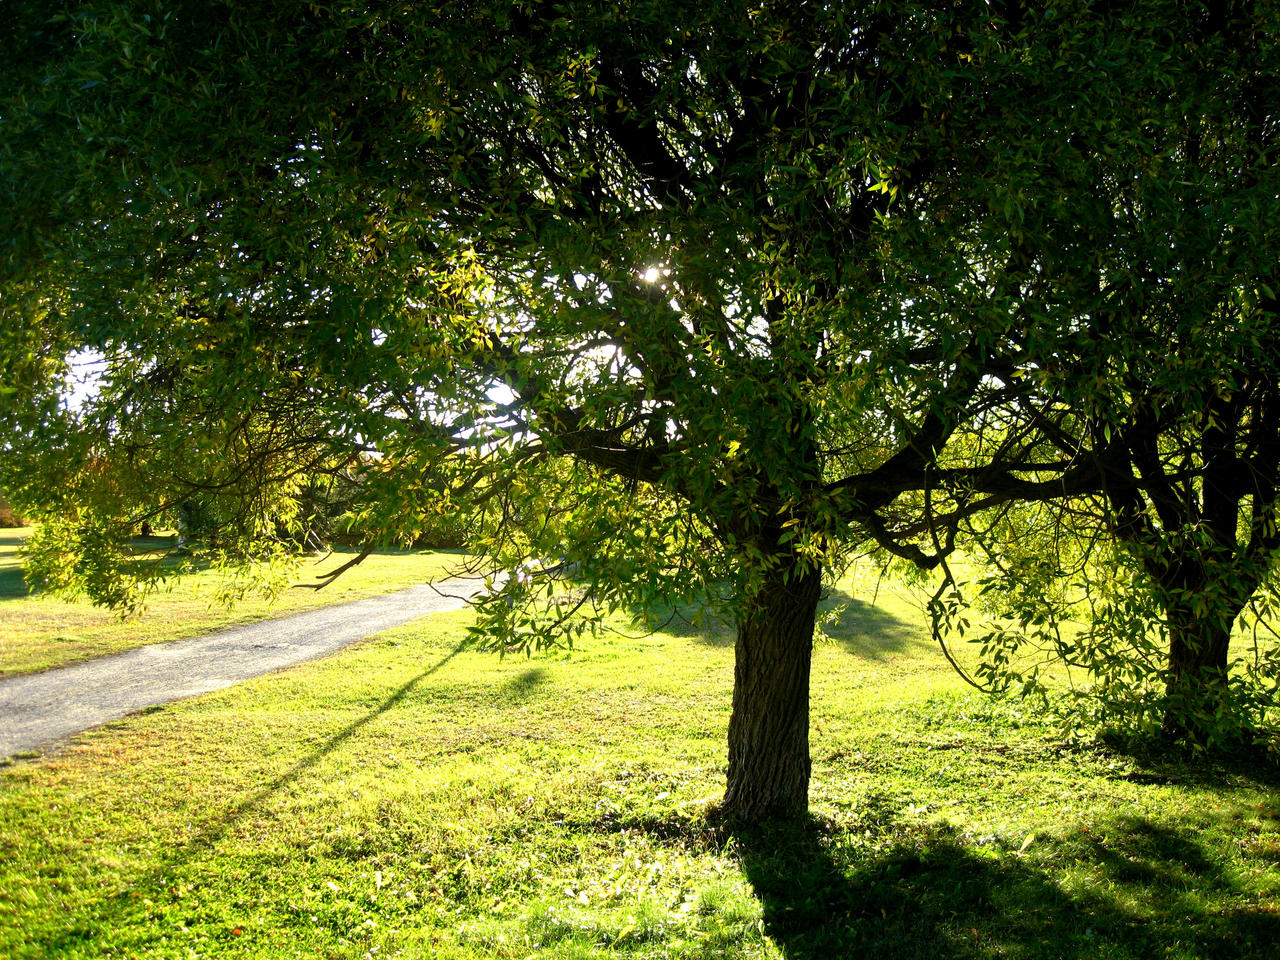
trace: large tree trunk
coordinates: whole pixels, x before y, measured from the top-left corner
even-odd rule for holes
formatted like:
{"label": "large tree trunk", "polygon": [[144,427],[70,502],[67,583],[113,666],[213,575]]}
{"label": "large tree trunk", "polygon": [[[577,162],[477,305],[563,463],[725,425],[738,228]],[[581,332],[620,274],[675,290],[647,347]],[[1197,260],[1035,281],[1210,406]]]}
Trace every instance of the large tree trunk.
{"label": "large tree trunk", "polygon": [[[1275,453],[1274,426],[1258,444],[1272,452],[1246,469],[1241,463],[1237,451],[1248,407],[1245,394],[1224,392],[1213,397],[1199,440],[1204,459],[1200,509],[1182,506],[1175,516],[1175,503],[1166,504],[1168,528],[1196,527],[1198,539],[1181,542],[1181,552],[1152,571],[1163,592],[1169,643],[1166,710],[1162,726],[1167,738],[1208,745],[1243,732],[1239,715],[1233,717],[1229,708],[1229,646],[1234,623],[1256,590],[1275,550],[1274,534],[1266,531],[1273,525],[1275,493]],[[1242,499],[1252,497],[1252,524],[1247,543],[1240,543]]]}
{"label": "large tree trunk", "polygon": [[1227,693],[1228,653],[1230,638],[1230,623],[1213,616],[1194,616],[1188,611],[1179,610],[1168,616],[1169,642],[1168,673],[1166,686],[1167,702],[1163,723],[1164,734],[1172,739],[1202,742],[1212,739],[1211,731],[1204,726],[1216,715]]}
{"label": "large tree trunk", "polygon": [[1164,570],[1163,588],[1166,623],[1169,637],[1166,688],[1166,706],[1162,727],[1166,738],[1207,745],[1219,740],[1225,731],[1214,729],[1215,723],[1229,715],[1223,711],[1228,693],[1228,656],[1233,625],[1257,585],[1257,576],[1223,548],[1211,556],[1182,557]]}
{"label": "large tree trunk", "polygon": [[808,740],[810,666],[816,609],[821,587],[821,570],[789,558],[770,572],[738,626],[732,715],[730,720],[728,774],[722,811],[729,820],[744,822],[799,816],[807,810],[810,763]]}

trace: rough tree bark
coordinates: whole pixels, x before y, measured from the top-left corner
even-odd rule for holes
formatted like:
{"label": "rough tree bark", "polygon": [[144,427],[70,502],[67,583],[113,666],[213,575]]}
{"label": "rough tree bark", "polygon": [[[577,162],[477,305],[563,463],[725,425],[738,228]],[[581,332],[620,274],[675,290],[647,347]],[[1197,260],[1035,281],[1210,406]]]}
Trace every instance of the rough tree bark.
{"label": "rough tree bark", "polygon": [[813,634],[821,584],[821,569],[789,555],[768,572],[747,613],[740,618],[736,641],[735,680],[728,741],[728,776],[722,811],[728,820],[746,822],[801,816],[807,809],[810,771],[809,742],[809,684]]}
{"label": "rough tree bark", "polygon": [[1189,611],[1179,609],[1168,613],[1166,620],[1169,633],[1168,673],[1166,687],[1168,702],[1162,725],[1165,736],[1173,740],[1202,740],[1207,732],[1197,720],[1197,714],[1202,710],[1212,711],[1220,706],[1227,690],[1230,625],[1224,626],[1217,617],[1196,616]]}
{"label": "rough tree bark", "polygon": [[1172,582],[1162,582],[1169,643],[1166,686],[1167,706],[1162,724],[1163,734],[1173,741],[1209,742],[1213,737],[1212,723],[1227,703],[1229,670],[1229,649],[1233,627],[1257,586],[1257,578],[1234,559],[1196,563],[1186,560],[1176,566],[1183,568]]}

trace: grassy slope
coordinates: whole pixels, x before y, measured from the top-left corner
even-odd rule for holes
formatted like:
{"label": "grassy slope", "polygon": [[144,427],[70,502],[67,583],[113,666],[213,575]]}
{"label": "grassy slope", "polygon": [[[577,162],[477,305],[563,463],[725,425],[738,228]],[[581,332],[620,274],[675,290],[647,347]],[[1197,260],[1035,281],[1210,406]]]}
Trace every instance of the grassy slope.
{"label": "grassy slope", "polygon": [[793,828],[728,836],[708,824],[701,811],[720,790],[733,651],[726,631],[599,639],[569,659],[500,660],[456,649],[469,615],[447,614],[363,642],[336,657],[133,717],[84,736],[59,755],[14,764],[0,774],[0,955],[11,957],[716,957],[812,960],[846,957],[1274,957],[1280,931],[1280,800],[1261,772],[1139,767],[1124,757],[1067,750],[1029,717],[966,692],[922,639],[918,614],[903,598],[882,592],[876,606],[854,602],[817,656],[813,694],[814,820]]}
{"label": "grassy slope", "polygon": [[[143,615],[126,619],[109,610],[29,592],[23,580],[18,548],[30,529],[0,529],[0,676],[29,672],[151,643],[195,635],[226,626],[373,595],[440,578],[456,558],[447,553],[393,552],[374,554],[324,590],[291,589],[273,603],[263,599],[244,600],[230,611],[210,601],[219,584],[216,572],[207,571],[175,581],[171,588],[152,597]],[[316,577],[351,558],[351,552],[338,552],[319,563],[305,565],[300,583],[315,582]]]}

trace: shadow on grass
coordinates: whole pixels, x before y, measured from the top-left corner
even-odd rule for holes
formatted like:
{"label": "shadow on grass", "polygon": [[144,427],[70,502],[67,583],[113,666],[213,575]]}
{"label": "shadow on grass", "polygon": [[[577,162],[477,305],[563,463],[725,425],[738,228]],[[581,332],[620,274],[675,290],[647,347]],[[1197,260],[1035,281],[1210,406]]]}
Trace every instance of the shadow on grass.
{"label": "shadow on grass", "polygon": [[402,702],[426,679],[436,673],[463,651],[466,645],[462,642],[440,660],[397,688],[364,715],[330,737],[321,745],[293,765],[290,769],[237,803],[202,822],[184,842],[172,846],[125,890],[98,901],[92,915],[85,916],[76,926],[60,932],[40,945],[43,956],[61,956],[92,945],[101,929],[113,929],[139,909],[136,898],[138,889],[163,889],[171,880],[172,871],[180,865],[213,848],[247,818],[265,809],[270,799],[359,733],[364,728]]}
{"label": "shadow on grass", "polygon": [[823,632],[849,653],[862,658],[878,660],[917,644],[926,642],[927,637],[923,621],[916,623],[902,619],[873,604],[857,598],[843,590],[835,589],[820,606],[818,615],[844,604],[845,608],[836,620],[825,625]]}
{"label": "shadow on grass", "polygon": [[1138,769],[1118,778],[1131,782],[1155,785],[1181,785],[1213,790],[1233,790],[1248,786],[1280,792],[1280,758],[1266,741],[1205,755],[1197,754],[1184,747],[1160,741],[1134,742],[1104,736],[1103,741],[1110,752],[1133,761]]}
{"label": "shadow on grass", "polygon": [[503,693],[506,699],[517,701],[523,701],[531,699],[538,695],[540,691],[548,681],[547,672],[544,667],[533,667],[524,670],[509,680],[504,686]]}
{"label": "shadow on grass", "polygon": [[[856,598],[845,590],[832,590],[819,607],[819,615],[843,605],[844,609],[834,621],[825,625],[824,632],[840,647],[852,655],[867,659],[880,660],[916,644],[928,642],[924,624],[902,619],[871,603]],[[672,606],[655,605],[645,610],[635,608],[631,611],[638,629],[663,632],[674,636],[690,638],[701,644],[727,648],[735,643],[736,629],[732,620],[711,615],[701,605]]]}
{"label": "shadow on grass", "polygon": [[18,551],[31,532],[29,528],[0,528],[0,599],[29,596],[31,591],[23,576],[23,567]]}
{"label": "shadow on grass", "polygon": [[16,565],[0,567],[0,598],[11,598],[28,596],[32,592],[25,580],[21,566]]}
{"label": "shadow on grass", "polygon": [[663,604],[653,604],[646,608],[636,606],[629,609],[632,617],[635,631],[647,633],[660,632],[678,637],[690,638],[701,644],[718,647],[732,646],[735,639],[735,626],[731,619],[712,614],[703,604],[682,604],[674,606]]}
{"label": "shadow on grass", "polygon": [[1229,878],[1208,857],[1194,835],[1143,820],[1116,821],[1102,836],[1064,843],[1064,849],[1049,852],[1054,871],[1078,859],[1076,869],[1091,877],[1070,893],[1028,860],[1008,851],[995,855],[966,846],[944,831],[917,835],[868,860],[849,853],[841,833],[810,819],[799,823],[738,831],[734,840],[744,870],[763,904],[765,929],[788,960],[826,960],[838,957],[912,958],[1029,957],[1093,958],[1104,952],[1111,958],[1145,958],[1164,954],[1172,946],[1176,956],[1207,958],[1273,958],[1280,939],[1280,916],[1241,897]]}
{"label": "shadow on grass", "polygon": [[364,715],[346,726],[276,779],[230,809],[218,820],[206,825],[188,842],[188,848],[208,849],[225,836],[238,821],[261,808],[265,802],[352,738],[369,724],[392,709],[408,697],[420,683],[440,670],[466,648],[461,642],[437,662],[400,686]]}
{"label": "shadow on grass", "polygon": [[[193,572],[207,569],[212,565],[208,559],[198,554],[181,553],[174,550],[172,536],[139,536],[129,539],[129,549],[133,558],[127,564],[145,575],[155,572],[157,562],[164,576],[174,574],[181,568],[188,568]],[[28,596],[43,593],[41,589],[32,587],[25,580],[23,563],[17,551],[30,532],[23,529],[21,536],[14,531],[0,531],[0,599]]]}
{"label": "shadow on grass", "polygon": [[30,528],[16,527],[18,528],[0,528],[0,550],[16,550],[30,534]]}

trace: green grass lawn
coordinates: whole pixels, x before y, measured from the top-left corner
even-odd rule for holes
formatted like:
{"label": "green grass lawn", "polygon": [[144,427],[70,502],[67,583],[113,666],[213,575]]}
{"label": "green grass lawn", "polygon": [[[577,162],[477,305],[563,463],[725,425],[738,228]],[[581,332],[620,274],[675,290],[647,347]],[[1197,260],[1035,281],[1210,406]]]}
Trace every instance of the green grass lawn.
{"label": "green grass lawn", "polygon": [[80,737],[59,754],[12,763],[0,773],[0,956],[15,958],[167,957],[338,958],[896,958],[900,957],[1275,958],[1280,940],[1280,796],[1270,770],[1145,766],[1121,755],[1072,749],[1015,704],[993,703],[961,686],[927,642],[911,598],[882,588],[874,605],[867,585],[848,584],[853,601],[818,652],[813,676],[813,819],[792,827],[728,834],[706,818],[707,803],[720,794],[732,667],[731,634],[725,629],[600,638],[570,656],[506,660],[458,649],[469,613],[446,613],[363,642],[329,659],[131,717]]}
{"label": "green grass lawn", "polygon": [[[320,591],[303,586],[352,558],[352,551],[339,551],[319,561],[305,564],[297,585],[272,602],[262,598],[245,599],[230,610],[212,600],[219,586],[219,575],[211,569],[175,580],[149,599],[145,613],[122,620],[118,613],[80,601],[68,601],[29,591],[23,579],[19,548],[30,528],[0,529],[0,676],[34,671],[161,641],[196,635],[215,629],[348,600],[358,599],[441,578],[461,559],[450,552],[392,551],[371,554],[366,560]],[[138,546],[163,549],[168,538],[138,538]]]}

